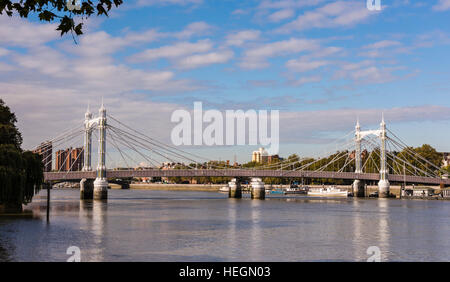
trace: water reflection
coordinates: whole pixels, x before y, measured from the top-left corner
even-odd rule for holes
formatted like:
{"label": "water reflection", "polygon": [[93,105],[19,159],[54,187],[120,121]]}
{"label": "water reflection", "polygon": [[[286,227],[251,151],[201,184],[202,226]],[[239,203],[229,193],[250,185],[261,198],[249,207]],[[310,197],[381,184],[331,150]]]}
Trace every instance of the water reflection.
{"label": "water reflection", "polygon": [[359,199],[355,199],[353,202],[354,209],[353,224],[353,231],[352,242],[354,253],[353,251],[353,256],[359,261],[363,260],[363,256],[366,252],[367,247],[364,247],[362,243],[364,241],[362,229],[364,228],[364,226],[361,214],[360,215],[361,203],[362,203]]}
{"label": "water reflection", "polygon": [[91,250],[91,256],[93,261],[104,261],[103,251],[105,247],[103,243],[104,233],[106,228],[107,218],[106,216],[107,212],[107,201],[101,200],[93,200],[92,215],[93,213],[92,220],[92,224],[93,224],[91,229],[94,236],[93,239],[93,246]]}
{"label": "water reflection", "polygon": [[450,204],[446,201],[422,201],[379,199],[327,199],[300,197],[269,197],[265,200],[229,199],[218,194],[207,192],[151,191],[116,190],[110,192],[108,202],[79,200],[79,191],[65,190],[54,190],[52,194],[51,224],[45,223],[46,198],[37,199],[27,208],[33,217],[0,217],[0,261],[10,260],[25,261],[65,261],[68,257],[65,252],[69,246],[78,246],[81,250],[82,261],[255,261],[365,261],[368,257],[366,251],[369,246],[378,246],[382,253],[382,261],[399,261],[410,260],[445,261],[450,260],[450,243],[446,239],[450,234]]}
{"label": "water reflection", "polygon": [[390,252],[389,246],[390,246],[389,239],[390,241],[390,237],[389,214],[389,204],[396,200],[389,199],[385,198],[380,198],[377,200],[379,213],[378,228],[378,232],[379,242],[377,246],[380,248],[382,255],[381,260],[385,259],[389,256]]}
{"label": "water reflection", "polygon": [[261,211],[262,205],[264,201],[262,200],[251,200],[251,238],[249,238],[250,242],[250,252],[251,260],[264,260],[261,254],[263,248],[262,244],[263,244],[262,236],[261,217]]}
{"label": "water reflection", "polygon": [[87,200],[79,200],[79,214],[78,218],[79,222],[79,229],[85,231],[89,232],[93,235],[85,238],[89,242],[80,242],[80,245],[85,246],[81,251],[83,261],[89,260],[90,261],[103,261],[104,257],[103,252],[105,247],[103,240],[105,238],[104,234],[107,214],[107,201]]}
{"label": "water reflection", "polygon": [[[230,198],[229,200],[228,209],[228,214],[227,214],[229,225],[228,223],[228,228],[226,232],[227,236],[227,245],[230,246],[231,250],[235,249],[239,244],[239,243],[236,232],[237,232],[238,201],[241,201],[241,199]],[[233,258],[235,254],[232,252],[230,254]]]}

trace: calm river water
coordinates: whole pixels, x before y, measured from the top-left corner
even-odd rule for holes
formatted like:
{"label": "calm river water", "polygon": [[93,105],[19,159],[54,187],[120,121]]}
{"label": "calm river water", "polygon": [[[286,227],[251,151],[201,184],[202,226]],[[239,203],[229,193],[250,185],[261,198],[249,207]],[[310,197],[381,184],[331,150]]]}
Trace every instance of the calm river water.
{"label": "calm river water", "polygon": [[0,261],[65,261],[70,257],[65,253],[70,246],[78,246],[81,252],[81,261],[366,261],[369,256],[366,252],[371,245],[380,248],[382,261],[450,261],[450,201],[377,199],[316,199],[303,196],[283,197],[270,197],[265,200],[250,200],[247,195],[242,199],[228,199],[226,194],[207,192],[133,190],[109,190],[108,202],[79,201],[79,190],[54,190],[51,196],[51,210],[50,221],[46,222],[46,191],[42,191],[26,208],[28,215],[14,216],[0,216]]}

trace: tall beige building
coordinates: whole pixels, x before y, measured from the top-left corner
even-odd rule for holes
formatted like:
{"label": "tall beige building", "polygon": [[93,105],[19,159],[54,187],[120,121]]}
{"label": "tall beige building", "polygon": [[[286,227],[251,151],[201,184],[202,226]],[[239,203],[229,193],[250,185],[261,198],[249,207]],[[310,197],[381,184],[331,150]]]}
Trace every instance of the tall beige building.
{"label": "tall beige building", "polygon": [[252,153],[252,162],[261,163],[267,163],[268,161],[268,156],[269,158],[267,151],[262,147]]}

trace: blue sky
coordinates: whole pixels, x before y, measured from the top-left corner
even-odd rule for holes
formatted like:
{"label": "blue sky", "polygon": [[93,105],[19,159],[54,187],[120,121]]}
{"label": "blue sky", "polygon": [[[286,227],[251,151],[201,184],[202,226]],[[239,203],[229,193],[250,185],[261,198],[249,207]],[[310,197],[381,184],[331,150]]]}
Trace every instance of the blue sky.
{"label": "blue sky", "polygon": [[[192,109],[194,101],[202,101],[205,108],[222,110],[233,109],[280,109],[280,154],[286,155],[290,153],[311,154],[332,139],[353,129],[356,117],[360,118],[363,128],[377,127],[383,111],[390,128],[413,146],[429,143],[441,151],[450,151],[450,107],[449,92],[450,0],[413,1],[401,0],[381,0],[382,11],[368,11],[365,0],[339,1],[315,0],[263,0],[259,1],[203,0],[131,0],[112,11],[109,18],[91,18],[85,24],[85,34],[78,38],[76,45],[70,36],[59,37],[54,24],[41,24],[37,20],[0,17],[0,95],[17,113],[24,138],[24,146],[30,148],[81,119],[89,100],[95,109],[103,96],[109,113],[164,140],[170,137],[170,114],[177,109]],[[254,147],[245,146],[241,148],[194,148],[212,158],[230,159],[238,151],[238,161],[247,161]]]}

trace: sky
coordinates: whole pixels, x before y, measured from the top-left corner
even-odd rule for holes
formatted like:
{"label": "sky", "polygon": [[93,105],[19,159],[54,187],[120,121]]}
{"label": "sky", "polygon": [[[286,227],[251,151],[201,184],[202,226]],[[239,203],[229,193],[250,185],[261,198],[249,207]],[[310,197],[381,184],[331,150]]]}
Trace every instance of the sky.
{"label": "sky", "polygon": [[[204,109],[231,110],[280,110],[280,156],[292,154],[311,155],[323,149],[336,138],[353,130],[358,117],[363,129],[377,129],[383,112],[388,127],[412,147],[428,143],[440,151],[450,151],[450,54],[450,0],[381,0],[382,10],[367,10],[366,0],[335,1],[319,0],[139,0],[130,1],[111,11],[109,17],[92,17],[84,22],[84,34],[74,41],[71,35],[60,36],[55,23],[41,23],[33,17],[28,19],[0,16],[0,96],[17,115],[24,140],[23,147],[29,149],[69,128],[82,123],[88,103],[94,114],[99,107],[102,98],[109,114],[149,135],[170,143],[170,133],[175,124],[169,119],[176,109],[192,110],[194,101],[202,101]],[[249,161],[256,146],[218,147],[193,146],[186,148],[211,159],[232,160],[235,154],[239,162]]]}

